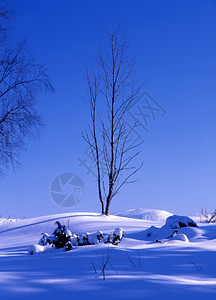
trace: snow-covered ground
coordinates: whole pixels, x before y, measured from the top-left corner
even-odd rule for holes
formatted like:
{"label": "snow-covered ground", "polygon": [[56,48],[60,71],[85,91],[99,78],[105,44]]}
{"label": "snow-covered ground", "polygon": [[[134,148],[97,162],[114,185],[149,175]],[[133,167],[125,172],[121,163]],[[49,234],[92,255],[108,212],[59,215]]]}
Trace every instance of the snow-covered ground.
{"label": "snow-covered ground", "polygon": [[[199,299],[216,299],[216,224],[198,224],[199,228],[193,227],[180,228],[179,233],[187,235],[190,242],[172,239],[161,243],[156,243],[154,238],[146,236],[147,229],[152,226],[160,228],[165,224],[165,219],[172,214],[163,211],[143,210],[143,217],[134,218],[135,213],[127,213],[128,217],[114,216],[107,217],[92,213],[77,213],[54,215],[8,222],[0,224],[0,299],[82,299]],[[79,234],[101,230],[108,234],[117,227],[123,227],[126,233],[119,246],[114,246],[110,244],[104,244],[76,247],[70,251],[66,252],[59,250],[44,254],[28,255],[28,249],[31,244],[36,244],[44,232],[52,234],[57,220],[71,229],[73,233]],[[105,269],[105,280],[99,275],[108,258],[108,263]]]}
{"label": "snow-covered ground", "polygon": [[0,218],[0,224],[3,223],[8,223],[18,221],[18,219],[14,219],[10,218],[10,216],[7,218]]}

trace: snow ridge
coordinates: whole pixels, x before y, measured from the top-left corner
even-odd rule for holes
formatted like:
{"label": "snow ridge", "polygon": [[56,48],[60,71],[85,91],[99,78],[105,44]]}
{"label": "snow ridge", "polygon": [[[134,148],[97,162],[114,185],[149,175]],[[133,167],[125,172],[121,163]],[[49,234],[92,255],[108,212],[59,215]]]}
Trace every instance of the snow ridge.
{"label": "snow ridge", "polygon": [[141,208],[137,209],[132,209],[120,212],[116,214],[118,216],[132,218],[138,219],[147,220],[158,222],[165,222],[168,217],[173,215],[173,214],[164,210],[150,209],[146,209]]}

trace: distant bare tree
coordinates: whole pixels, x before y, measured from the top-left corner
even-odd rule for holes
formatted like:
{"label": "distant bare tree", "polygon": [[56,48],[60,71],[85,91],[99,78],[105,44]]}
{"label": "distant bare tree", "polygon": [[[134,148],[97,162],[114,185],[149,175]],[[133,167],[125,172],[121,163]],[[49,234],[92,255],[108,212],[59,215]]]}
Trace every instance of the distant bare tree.
{"label": "distant bare tree", "polygon": [[202,222],[204,218],[204,222],[207,223],[216,222],[216,208],[215,211],[213,213],[209,214],[205,208],[205,212],[202,206],[201,210],[200,219],[201,223]]}
{"label": "distant bare tree", "polygon": [[[24,149],[26,138],[40,135],[43,124],[40,116],[36,110],[36,100],[40,91],[52,91],[53,89],[45,67],[37,63],[34,58],[27,49],[26,41],[16,44],[7,37],[1,44],[0,51],[0,173],[3,173],[11,163],[14,167],[19,161],[20,151]],[[0,23],[1,21],[1,17],[8,18],[11,12],[0,5]],[[0,34],[5,27],[0,25]],[[3,37],[6,37],[5,32]]]}
{"label": "distant bare tree", "polygon": [[131,183],[136,181],[130,178],[141,168],[142,163],[137,167],[133,165],[134,158],[138,156],[139,152],[137,148],[140,144],[129,145],[129,139],[138,125],[138,121],[134,121],[130,128],[128,129],[125,119],[127,111],[141,96],[141,88],[135,80],[134,63],[134,58],[129,49],[129,44],[124,34],[120,34],[119,27],[115,32],[112,28],[108,34],[109,45],[107,51],[100,50],[96,60],[96,68],[93,76],[91,77],[87,69],[86,75],[88,86],[88,102],[90,107],[91,123],[88,130],[83,133],[83,137],[90,147],[92,155],[96,164],[97,174],[97,183],[99,198],[103,214],[109,215],[110,205],[113,198],[126,183]]}

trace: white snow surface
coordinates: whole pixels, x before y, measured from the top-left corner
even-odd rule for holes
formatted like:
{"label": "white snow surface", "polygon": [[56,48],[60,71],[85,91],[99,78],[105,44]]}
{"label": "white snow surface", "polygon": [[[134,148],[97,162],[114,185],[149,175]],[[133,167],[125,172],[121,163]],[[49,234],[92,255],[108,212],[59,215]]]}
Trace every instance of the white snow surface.
{"label": "white snow surface", "polygon": [[[9,299],[24,300],[45,299],[129,299],[176,299],[206,299],[211,300],[216,299],[216,224],[198,224],[198,228],[186,227],[179,230],[179,236],[162,243],[156,243],[145,236],[145,231],[152,226],[160,228],[164,225],[165,220],[150,220],[155,211],[149,211],[149,218],[144,219],[138,219],[115,216],[106,217],[95,213],[72,213],[47,216],[0,224],[0,299],[5,300]],[[48,246],[45,252],[41,253],[42,246],[37,245],[42,233],[52,234],[57,220],[70,229],[73,234],[93,233],[100,230],[108,234],[118,227],[123,228],[125,235],[118,246],[103,243],[81,247],[76,246],[69,252]],[[41,254],[29,255],[28,250],[32,248]],[[99,276],[108,258],[105,270],[105,281],[103,276]]]}
{"label": "white snow surface", "polygon": [[188,237],[184,234],[177,234],[170,239],[172,240],[179,240],[185,242],[189,242],[189,241]]}
{"label": "white snow surface", "polygon": [[118,216],[132,218],[138,219],[149,220],[159,222],[165,222],[167,218],[173,214],[163,210],[150,209],[146,209],[140,208],[138,209],[132,209],[120,212],[116,214]]}
{"label": "white snow surface", "polygon": [[2,223],[6,223],[15,222],[19,220],[17,219],[13,219],[9,217],[7,218],[0,218],[0,224]]}

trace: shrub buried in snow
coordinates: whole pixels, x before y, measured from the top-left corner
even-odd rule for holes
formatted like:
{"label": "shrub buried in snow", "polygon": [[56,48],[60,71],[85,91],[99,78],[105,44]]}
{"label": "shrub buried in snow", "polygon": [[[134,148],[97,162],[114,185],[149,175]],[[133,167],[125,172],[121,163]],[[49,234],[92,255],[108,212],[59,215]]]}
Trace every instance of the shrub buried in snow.
{"label": "shrub buried in snow", "polygon": [[185,227],[198,227],[196,223],[190,218],[186,216],[182,216],[174,215],[172,216],[171,216],[166,219],[166,224],[162,227],[166,228],[171,227],[173,229],[177,229]]}
{"label": "shrub buried in snow", "polygon": [[156,237],[156,242],[160,242],[160,239],[171,240],[179,240],[187,242],[189,241],[188,238],[185,234],[181,233],[182,229],[182,228],[189,227],[198,227],[196,223],[190,218],[186,216],[180,216],[174,215],[167,218],[166,221],[165,225],[160,228],[154,227],[156,226],[151,226],[149,229],[145,230],[145,233],[148,238],[152,238],[155,239]]}
{"label": "shrub buried in snow", "polygon": [[104,235],[102,231],[98,231],[94,233],[87,232],[81,235],[72,234],[70,230],[65,225],[61,225],[60,221],[56,221],[57,227],[54,231],[52,235],[48,235],[47,233],[42,233],[42,238],[39,240],[38,245],[31,245],[29,248],[29,254],[33,254],[42,252],[47,251],[50,247],[54,247],[58,249],[63,247],[67,251],[71,250],[73,246],[77,246],[92,245],[98,244],[101,242],[107,243],[111,243],[114,245],[118,245],[122,239],[124,235],[124,230],[119,227],[115,229],[112,233]]}

